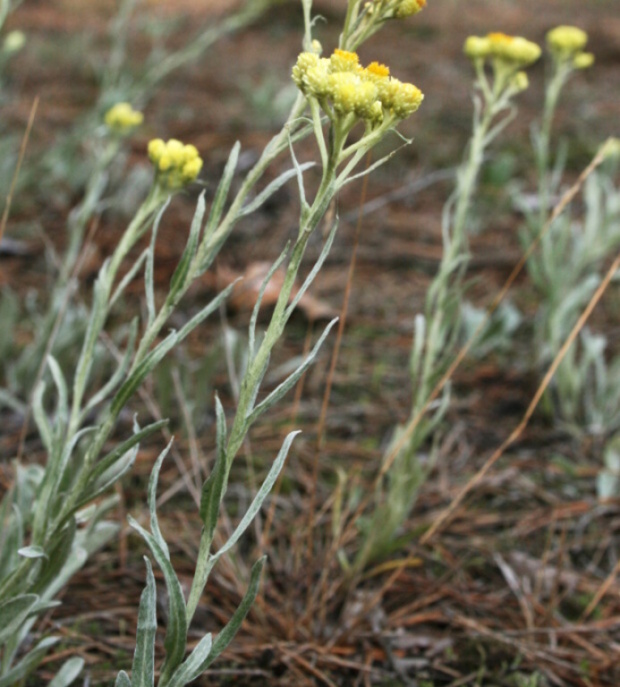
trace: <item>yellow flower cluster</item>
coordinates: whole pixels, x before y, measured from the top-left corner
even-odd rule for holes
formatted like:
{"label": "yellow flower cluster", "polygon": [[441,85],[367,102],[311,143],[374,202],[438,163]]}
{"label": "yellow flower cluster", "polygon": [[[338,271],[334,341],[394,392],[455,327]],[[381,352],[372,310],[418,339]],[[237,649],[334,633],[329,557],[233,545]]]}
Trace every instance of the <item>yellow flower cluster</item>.
{"label": "yellow flower cluster", "polygon": [[186,145],[174,139],[165,142],[161,139],[152,139],[148,145],[148,155],[156,170],[158,182],[165,188],[171,190],[178,189],[195,180],[203,166],[203,162],[195,146],[190,144]]}
{"label": "yellow flower cluster", "polygon": [[352,52],[336,49],[330,58],[321,58],[314,53],[306,52],[300,54],[291,76],[295,83],[306,96],[317,99],[328,113],[328,101],[332,104],[334,112],[340,116],[353,115],[374,125],[380,124],[386,116],[403,120],[417,110],[424,97],[421,91],[412,84],[402,82],[392,77],[387,67],[374,62],[365,68],[360,65],[358,55]]}
{"label": "yellow flower cluster", "polygon": [[555,58],[562,62],[566,61],[571,62],[573,67],[577,69],[584,69],[590,67],[594,62],[594,54],[587,52],[583,52],[588,40],[588,34],[581,29],[571,26],[558,26],[548,32],[546,37],[547,43],[552,54]]}
{"label": "yellow flower cluster", "polygon": [[522,37],[507,35],[503,33],[490,33],[485,37],[471,36],[466,39],[464,47],[465,54],[472,60],[483,60],[487,58],[496,63],[517,68],[528,66],[538,60],[542,52],[538,45]]}
{"label": "yellow flower cluster", "polygon": [[105,114],[104,119],[105,123],[112,132],[122,135],[129,133],[136,127],[142,124],[144,117],[142,113],[133,109],[129,103],[121,102],[111,107]]}

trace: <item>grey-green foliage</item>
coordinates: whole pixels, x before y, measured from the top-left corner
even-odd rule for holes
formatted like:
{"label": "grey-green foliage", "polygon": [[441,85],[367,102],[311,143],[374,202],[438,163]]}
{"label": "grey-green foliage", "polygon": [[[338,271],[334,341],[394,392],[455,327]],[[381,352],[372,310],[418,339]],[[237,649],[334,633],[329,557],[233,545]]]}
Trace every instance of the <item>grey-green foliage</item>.
{"label": "grey-green foliage", "polygon": [[[528,258],[527,268],[541,301],[535,321],[534,336],[535,364],[543,371],[558,353],[572,328],[600,282],[604,260],[620,248],[620,188],[618,184],[617,161],[611,157],[585,180],[582,209],[569,208],[543,233],[539,249]],[[620,362],[608,360],[607,342],[602,336],[585,328],[560,365],[545,400],[546,409],[561,421],[597,433],[613,433],[617,428],[617,416],[620,409],[620,394],[617,390],[620,379]],[[565,144],[561,146],[555,162],[551,164],[551,124],[560,93],[569,76],[553,72],[548,86],[543,117],[544,125],[533,136],[539,179],[539,198],[534,206],[520,192],[515,195],[516,204],[525,215],[526,224],[521,233],[524,248],[543,231],[550,214],[549,199],[561,191],[567,152]]]}
{"label": "grey-green foliage", "polygon": [[[415,316],[413,341],[409,363],[409,371],[412,387],[412,398],[409,421],[396,427],[384,456],[382,469],[383,479],[378,483],[371,517],[360,523],[364,542],[350,570],[350,574],[358,574],[367,563],[388,553],[399,543],[398,536],[417,499],[418,494],[433,464],[437,439],[436,432],[447,410],[450,392],[448,386],[444,387],[441,397],[426,408],[434,388],[451,363],[463,333],[462,314],[465,270],[469,261],[468,240],[471,206],[486,150],[512,120],[516,112],[513,100],[519,89],[495,72],[491,81],[486,74],[482,61],[478,60],[474,65],[476,73],[472,135],[463,161],[457,171],[456,186],[443,211],[441,224],[443,252],[439,268],[427,292],[424,312]],[[427,459],[423,460],[421,450],[432,437],[433,443]]]}

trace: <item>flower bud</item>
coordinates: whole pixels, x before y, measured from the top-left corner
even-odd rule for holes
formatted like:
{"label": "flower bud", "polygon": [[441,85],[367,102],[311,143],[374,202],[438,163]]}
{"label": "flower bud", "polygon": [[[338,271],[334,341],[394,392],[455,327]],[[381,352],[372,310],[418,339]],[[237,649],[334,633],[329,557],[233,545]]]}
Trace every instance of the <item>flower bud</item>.
{"label": "flower bud", "polygon": [[590,67],[594,64],[595,58],[593,54],[588,52],[581,52],[576,55],[573,59],[573,67],[576,69],[585,69]]}
{"label": "flower bud", "polygon": [[136,127],[143,123],[144,117],[142,113],[133,109],[129,103],[121,102],[108,109],[104,116],[105,123],[112,132],[119,135],[125,135],[129,133]]}
{"label": "flower bud", "polygon": [[547,43],[552,52],[562,55],[571,55],[582,51],[587,43],[588,39],[587,33],[581,29],[571,26],[558,26],[548,32],[546,37]]}

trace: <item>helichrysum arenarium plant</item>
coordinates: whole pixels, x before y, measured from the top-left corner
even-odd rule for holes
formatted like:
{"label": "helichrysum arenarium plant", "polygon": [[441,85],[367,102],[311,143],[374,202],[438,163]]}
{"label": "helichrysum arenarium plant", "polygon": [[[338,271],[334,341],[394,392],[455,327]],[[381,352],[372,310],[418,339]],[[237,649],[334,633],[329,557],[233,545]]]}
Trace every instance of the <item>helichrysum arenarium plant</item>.
{"label": "helichrysum arenarium plant", "polygon": [[[114,502],[106,498],[91,506],[132,467],[141,441],[161,428],[161,421],[142,428],[134,421],[134,434],[107,450],[119,417],[150,371],[225,299],[231,288],[218,295],[178,330],[162,332],[187,290],[210,266],[239,218],[255,210],[289,179],[297,177],[301,199],[300,229],[293,245],[284,249],[265,281],[250,322],[247,364],[240,386],[237,406],[230,427],[218,399],[215,403],[217,445],[215,465],[202,488],[200,515],[203,525],[195,574],[187,601],[169,558],[168,547],[160,532],[155,504],[158,473],[168,449],[162,452],[154,467],[148,491],[150,532],[132,520],[133,527],[142,535],[165,578],[169,608],[165,642],[166,657],[157,684],[181,686],[194,679],[221,653],[233,637],[256,595],[263,558],[254,566],[246,595],[227,626],[213,639],[207,635],[186,659],[187,632],[210,574],[217,561],[235,545],[253,519],[280,472],[296,432],[289,434],[256,496],[229,539],[214,553],[212,544],[232,465],[252,425],[293,387],[311,363],[333,323],[328,326],[307,358],[288,378],[260,400],[259,395],[273,349],[282,336],[292,312],[323,264],[336,232],[334,226],[319,257],[293,298],[293,290],[310,235],[316,230],[335,194],[355,177],[356,165],[376,143],[419,107],[423,94],[413,85],[391,78],[387,67],[375,63],[363,68],[356,53],[340,48],[327,59],[315,54],[311,33],[311,1],[303,0],[306,51],[300,55],[292,74],[300,92],[287,121],[240,184],[236,196],[229,198],[241,146],[234,146],[208,213],[203,194],[199,199],[184,250],[163,300],[156,302],[153,279],[157,230],[170,197],[191,183],[199,173],[203,162],[195,146],[175,140],[154,139],[147,148],[154,170],[152,187],[97,276],[79,356],[71,369],[44,350],[46,375],[34,392],[33,414],[48,460],[43,468],[18,467],[15,485],[1,503],[5,540],[0,561],[0,617],[11,617],[11,625],[0,634],[3,650],[0,685],[13,685],[31,672],[56,640],[48,637],[22,656],[19,650],[38,614],[55,603],[53,597],[92,551],[114,534],[115,528],[101,519]],[[105,172],[126,135],[142,122],[141,113],[122,101],[105,112],[106,134],[102,145],[100,173],[92,178],[82,205],[72,217],[77,228],[59,279],[67,280],[82,241],[85,224],[100,200]],[[117,368],[103,386],[94,386],[93,370],[109,317],[130,282],[144,272],[146,311],[141,324],[136,317],[128,324]],[[147,585],[140,604],[136,650],[131,678],[121,670],[116,684],[154,684],[154,647],[156,624],[156,592],[151,565],[147,560]],[[312,202],[307,201],[302,167],[293,157],[294,167],[249,199],[267,167],[279,154],[292,149],[295,140],[312,132],[316,136],[322,167],[321,182]],[[286,277],[269,324],[260,338],[255,330],[263,291],[274,271],[286,261]],[[56,684],[69,684],[82,666],[78,659],[64,666]],[[152,236],[147,248],[135,258],[133,250],[149,230]],[[301,115],[310,108],[311,127]],[[349,136],[356,127],[362,136]]]}
{"label": "helichrysum arenarium plant", "polygon": [[358,574],[368,562],[390,551],[402,526],[409,514],[429,469],[420,461],[419,450],[431,438],[437,443],[437,429],[447,407],[449,392],[423,417],[424,410],[433,389],[455,354],[461,331],[460,309],[462,304],[464,275],[468,260],[468,225],[472,200],[486,149],[511,121],[515,112],[513,102],[516,95],[528,87],[528,77],[523,70],[540,58],[541,48],[529,40],[500,33],[492,33],[484,37],[470,36],[464,44],[464,53],[471,61],[476,74],[475,87],[473,131],[464,160],[457,172],[456,189],[444,208],[442,220],[443,255],[438,271],[427,293],[425,313],[415,317],[414,338],[410,361],[412,400],[410,420],[407,425],[397,427],[384,458],[384,480],[379,484],[373,513],[362,522],[364,542],[351,568],[351,574]]}
{"label": "helichrysum arenarium plant", "polygon": [[[620,231],[618,227],[620,196],[616,180],[617,166],[611,153],[608,162],[587,179],[584,190],[583,217],[577,217],[573,212],[565,212],[542,236],[540,249],[529,257],[528,269],[541,301],[534,328],[536,363],[543,370],[557,354],[578,317],[599,282],[602,262],[620,243]],[[584,328],[578,341],[570,350],[558,369],[546,399],[546,408],[561,421],[597,434],[613,433],[616,429],[619,404],[617,363],[608,364],[605,358],[606,341],[604,337]],[[554,198],[561,189],[566,153],[565,145],[555,157],[552,146],[553,122],[562,91],[571,76],[593,65],[595,56],[586,51],[588,37],[585,31],[573,26],[558,26],[547,33],[546,41],[549,58],[549,75],[546,85],[542,121],[533,133],[538,179],[538,198],[534,208],[523,198],[517,199],[526,216],[527,223],[523,243],[529,243],[543,230],[550,216]]]}

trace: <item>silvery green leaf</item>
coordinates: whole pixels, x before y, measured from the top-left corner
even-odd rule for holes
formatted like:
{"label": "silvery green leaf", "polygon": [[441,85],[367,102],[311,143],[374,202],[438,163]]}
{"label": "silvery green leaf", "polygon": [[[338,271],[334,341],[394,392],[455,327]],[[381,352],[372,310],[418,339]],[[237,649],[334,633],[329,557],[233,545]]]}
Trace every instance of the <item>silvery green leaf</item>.
{"label": "silvery green leaf", "polygon": [[80,674],[84,665],[84,661],[81,657],[75,656],[66,661],[54,677],[49,684],[49,687],[68,687]]}
{"label": "silvery green leaf", "polygon": [[288,319],[292,314],[299,302],[310,286],[323,265],[331,249],[335,237],[338,224],[338,218],[336,218],[328,237],[315,264],[298,291],[290,303],[286,311],[285,318]]}
{"label": "silvery green leaf", "polygon": [[206,670],[213,662],[228,646],[238,631],[243,621],[247,615],[257,595],[262,570],[266,561],[266,556],[262,556],[254,565],[252,569],[250,581],[247,592],[229,622],[217,636],[213,643],[212,649],[207,659],[200,668],[200,672]]}
{"label": "silvery green leaf", "polygon": [[68,388],[62,371],[56,359],[50,354],[47,359],[47,364],[50,370],[57,392],[57,400],[56,436],[62,437],[62,429],[66,424],[68,420]]}
{"label": "silvery green leaf", "polygon": [[75,537],[76,531],[76,527],[75,518],[71,518],[68,523],[50,542],[47,548],[48,552],[48,561],[42,569],[33,587],[33,591],[42,595],[48,586],[55,580],[66,563],[71,551]]}
{"label": "silvery green leaf", "polygon": [[18,554],[23,557],[33,559],[42,558],[46,557],[44,550],[40,546],[36,546],[31,546],[23,547],[18,550]]}
{"label": "silvery green leaf", "polygon": [[39,601],[39,596],[35,594],[22,594],[6,601],[0,605],[0,645],[7,641],[13,635],[19,630],[22,624]]}
{"label": "silvery green leaf", "polygon": [[156,314],[154,287],[154,262],[156,242],[160,223],[164,213],[170,204],[170,198],[164,204],[157,214],[153,226],[150,244],[147,253],[145,269],[145,290],[147,310],[148,315],[147,322],[147,328],[154,321]]}
{"label": "silvery green leaf", "polygon": [[146,586],[141,595],[138,614],[136,645],[132,667],[131,687],[154,687],[154,663],[155,641],[157,625],[156,612],[156,591],[155,580],[150,561],[145,557],[147,572]]}
{"label": "silvery green leaf", "polygon": [[84,548],[89,556],[105,547],[108,543],[118,535],[120,528],[119,523],[108,521],[102,521],[96,523],[94,527],[89,526],[86,531],[88,532],[87,536],[78,539],[80,546]]}
{"label": "silvery green leaf", "polygon": [[241,146],[239,142],[236,142],[232,149],[225,167],[213,201],[211,207],[204,234],[203,241],[208,238],[218,225],[223,212],[224,207],[230,188],[238,160]]}
{"label": "silvery green leaf", "polygon": [[0,677],[0,687],[14,687],[22,682],[39,664],[52,646],[58,643],[59,638],[52,637],[48,637],[39,642],[34,648],[29,651],[19,663]]}
{"label": "silvery green leaf", "polygon": [[219,308],[220,306],[228,297],[238,280],[236,280],[221,292],[207,305],[189,320],[178,332],[178,341],[180,342],[211,314]]}
{"label": "silvery green leaf", "polygon": [[279,452],[263,483],[254,498],[247,511],[233,533],[223,546],[210,559],[214,564],[219,558],[233,547],[237,542],[256,516],[266,498],[270,492],[282,469],[294,438],[300,433],[300,429],[292,432],[287,435]]}
{"label": "silvery green leaf", "polygon": [[247,419],[248,425],[253,423],[258,417],[283,397],[297,382],[312,363],[329,332],[334,325],[338,321],[337,317],[328,324],[323,333],[303,363],[283,382],[252,410]]}
{"label": "silvery green leaf", "polygon": [[169,443],[159,455],[152,469],[149,481],[148,490],[148,500],[150,515],[150,524],[152,532],[154,538],[161,548],[168,560],[170,559],[168,547],[161,533],[159,526],[157,512],[157,487],[160,470],[163,461],[171,449],[174,438],[171,438]]}
{"label": "silvery green leaf", "polygon": [[62,589],[78,570],[82,568],[88,558],[86,550],[74,544],[62,568],[55,578],[51,579],[46,588],[42,593],[42,597],[47,600],[51,599]]}
{"label": "silvery green leaf", "polygon": [[133,447],[111,465],[93,481],[88,486],[84,491],[81,497],[75,505],[75,509],[79,509],[103,493],[111,486],[123,477],[132,467],[134,463],[140,446],[136,443]]}
{"label": "silvery green leaf", "polygon": [[197,678],[203,671],[202,666],[207,660],[212,647],[212,638],[211,634],[207,634],[200,641],[188,657],[177,669],[171,677],[168,687],[183,687]]}
{"label": "silvery green leaf", "polygon": [[107,307],[109,311],[115,305],[124,292],[127,287],[136,276],[140,270],[142,265],[148,257],[148,249],[145,249],[134,262],[129,270],[124,275],[109,300]]}
{"label": "silvery green leaf", "polygon": [[74,399],[77,398],[81,399],[87,384],[94,357],[93,353],[107,314],[108,302],[109,260],[106,260],[100,269],[98,277],[95,282],[93,289],[93,300],[90,316],[81,351],[76,366],[74,379],[73,392]]}
{"label": "silvery green leaf", "polygon": [[142,383],[146,377],[178,342],[179,336],[177,332],[173,331],[158,344],[136,367],[126,381],[117,392],[112,402],[110,412],[113,416],[117,416],[130,398]]}
{"label": "silvery green leaf", "polygon": [[294,167],[294,171],[298,184],[298,188],[301,206],[301,212],[302,224],[310,209],[310,207],[306,199],[305,189],[303,177],[303,170],[296,157],[292,143],[293,142],[289,134],[288,140],[289,150]]}
{"label": "silvery green leaf", "polygon": [[120,444],[114,450],[98,461],[91,473],[91,484],[97,479],[115,463],[119,460],[132,448],[141,441],[168,424],[168,420],[161,420],[151,424],[144,428],[134,433],[131,437]]}
{"label": "silvery green leaf", "polygon": [[164,575],[168,596],[169,613],[164,643],[166,657],[162,670],[162,675],[169,675],[182,661],[185,653],[187,633],[187,618],[185,601],[179,580],[166,554],[152,534],[144,529],[130,516],[128,520],[132,528],[136,530],[144,539]]}
{"label": "silvery green leaf", "polygon": [[169,289],[169,297],[174,297],[178,290],[185,286],[191,265],[196,253],[206,207],[205,201],[204,192],[200,194],[192,221],[188,240],[184,251],[171,279]]}
{"label": "silvery green leaf", "polygon": [[43,398],[45,391],[45,383],[41,382],[37,387],[34,394],[32,408],[33,416],[36,424],[43,444],[46,450],[50,455],[53,451],[53,430],[43,406]]}
{"label": "silvery green leaf", "polygon": [[217,521],[221,500],[225,489],[226,477],[226,455],[227,433],[225,414],[217,394],[215,399],[216,419],[216,460],[209,476],[202,486],[200,509],[200,516],[208,536],[212,537]]}
{"label": "silvery green leaf", "polygon": [[132,683],[127,673],[121,670],[118,674],[115,683],[115,687],[132,687]]}
{"label": "silvery green leaf", "polygon": [[[292,178],[297,176],[298,170],[295,168],[281,174],[274,180],[250,202],[244,206],[237,216],[237,219],[252,213],[262,206],[266,201],[286,183]],[[299,169],[302,173],[307,170],[315,166],[315,162],[307,162],[299,165]]]}

